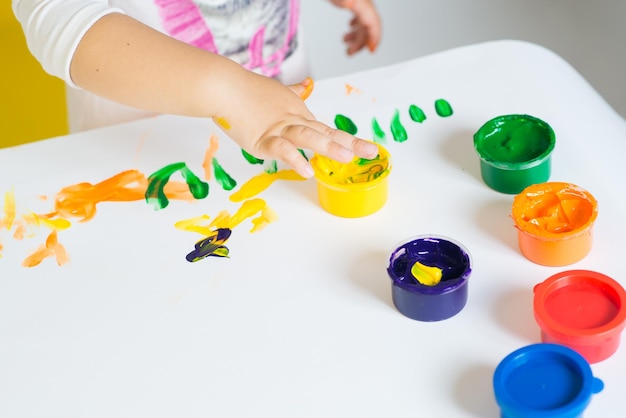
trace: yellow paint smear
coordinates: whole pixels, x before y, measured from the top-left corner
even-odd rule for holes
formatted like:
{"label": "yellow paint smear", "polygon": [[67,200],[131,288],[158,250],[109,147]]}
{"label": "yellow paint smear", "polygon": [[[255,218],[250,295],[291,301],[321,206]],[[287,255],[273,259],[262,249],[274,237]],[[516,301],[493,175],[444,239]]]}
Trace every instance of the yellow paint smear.
{"label": "yellow paint smear", "polygon": [[252,178],[242,185],[239,190],[232,194],[229,199],[234,202],[239,202],[248,199],[257,195],[269,187],[274,181],[279,180],[301,181],[306,179],[292,170],[281,170],[274,173],[262,173]]}
{"label": "yellow paint smear", "polygon": [[268,224],[275,221],[278,218],[274,211],[269,207],[263,199],[252,199],[244,202],[240,207],[235,214],[231,216],[228,211],[222,211],[209,223],[210,216],[203,215],[176,222],[175,227],[181,230],[199,233],[204,236],[210,236],[216,229],[221,228],[233,229],[246,219],[252,218],[253,227],[249,232],[257,232]]}
{"label": "yellow paint smear", "polygon": [[369,183],[387,174],[391,167],[389,154],[384,148],[379,145],[379,153],[376,158],[369,160],[356,157],[350,163],[342,163],[318,154],[314,155],[311,161],[313,167],[317,178],[328,184],[343,185]]}
{"label": "yellow paint smear", "polygon": [[215,117],[214,119],[215,123],[221,127],[225,130],[227,130],[231,129],[231,126],[229,122],[223,117]]}
{"label": "yellow paint smear", "polygon": [[5,192],[4,208],[5,218],[1,221],[0,226],[4,226],[8,231],[12,228],[16,215],[16,208],[14,192],[13,191]]}

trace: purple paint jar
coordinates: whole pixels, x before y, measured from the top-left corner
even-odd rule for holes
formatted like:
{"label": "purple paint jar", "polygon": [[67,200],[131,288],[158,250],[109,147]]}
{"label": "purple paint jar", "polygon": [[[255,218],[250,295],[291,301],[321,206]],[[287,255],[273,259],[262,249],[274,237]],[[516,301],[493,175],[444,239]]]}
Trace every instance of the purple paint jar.
{"label": "purple paint jar", "polygon": [[[430,235],[420,235],[398,244],[391,253],[388,262],[387,271],[392,283],[392,297],[395,307],[404,315],[414,320],[430,322],[447,319],[459,313],[466,305],[468,293],[468,282],[471,272],[471,257],[465,247],[456,241],[446,237]],[[432,268],[440,269],[440,281],[435,284],[424,284],[412,273],[415,263]]]}

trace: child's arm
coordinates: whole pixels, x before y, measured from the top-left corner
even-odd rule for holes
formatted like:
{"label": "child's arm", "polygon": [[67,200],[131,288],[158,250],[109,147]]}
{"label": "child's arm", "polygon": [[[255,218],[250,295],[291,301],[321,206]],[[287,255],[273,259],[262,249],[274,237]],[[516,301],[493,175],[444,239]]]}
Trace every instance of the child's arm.
{"label": "child's arm", "polygon": [[109,13],[98,19],[82,37],[71,59],[70,68],[71,79],[77,86],[121,103],[155,112],[214,118],[231,138],[247,151],[258,158],[282,160],[303,176],[309,177],[313,174],[310,165],[297,149],[309,149],[340,161],[349,161],[354,154],[366,158],[374,158],[378,148],[372,143],[358,139],[347,133],[333,129],[317,121],[296,93],[276,81],[249,71],[229,59],[202,50],[171,38],[121,13]]}

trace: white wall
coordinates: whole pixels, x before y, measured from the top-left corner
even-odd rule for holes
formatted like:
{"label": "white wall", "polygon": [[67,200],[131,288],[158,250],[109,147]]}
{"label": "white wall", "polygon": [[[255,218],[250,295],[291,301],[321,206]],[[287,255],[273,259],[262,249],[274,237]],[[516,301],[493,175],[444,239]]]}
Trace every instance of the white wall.
{"label": "white wall", "polygon": [[376,3],[383,20],[383,39],[379,49],[374,55],[364,52],[354,57],[346,57],[341,37],[347,31],[350,14],[333,6],[327,0],[302,0],[302,23],[314,77],[320,79],[398,62],[460,46],[496,39],[516,39],[534,42],[553,50],[576,68],[617,111],[626,117],[626,87],[622,79],[626,71],[626,0],[378,0]]}

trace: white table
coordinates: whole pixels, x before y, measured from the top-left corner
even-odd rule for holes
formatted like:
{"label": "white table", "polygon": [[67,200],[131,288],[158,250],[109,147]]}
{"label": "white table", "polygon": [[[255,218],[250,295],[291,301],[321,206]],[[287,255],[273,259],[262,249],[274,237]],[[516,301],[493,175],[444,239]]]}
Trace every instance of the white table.
{"label": "white table", "polygon": [[[388,202],[382,210],[366,218],[346,219],[326,214],[317,203],[315,182],[278,181],[260,195],[280,218],[254,234],[249,219],[235,228],[228,243],[230,259],[211,257],[191,264],[184,259],[200,235],[175,229],[178,220],[239,208],[213,180],[208,198],[196,202],[174,201],[158,212],[143,201],[98,204],[96,217],[58,233],[71,261],[60,267],[50,257],[34,268],[21,267],[24,258],[45,241],[48,228],[35,228],[22,240],[13,239],[13,231],[0,230],[0,418],[147,417],[498,417],[491,381],[494,368],[509,352],[539,341],[539,331],[532,314],[532,287],[558,271],[579,268],[599,271],[626,285],[624,262],[626,228],[623,159],[626,154],[626,124],[573,68],[553,53],[533,44],[502,40],[461,48],[388,67],[318,82],[309,104],[318,118],[331,124],[338,112],[353,119],[361,136],[371,137],[371,120],[375,116],[387,133],[387,145],[393,159]],[[509,213],[513,197],[492,191],[482,182],[472,142],[472,133],[493,116],[523,112],[546,120],[557,132],[551,180],[571,182],[589,190],[600,202],[593,249],[583,261],[561,268],[536,266],[520,254]],[[12,190],[19,214],[51,211],[55,194],[62,188],[80,182],[96,183],[130,168],[149,174],[169,164],[183,161],[198,175],[210,135],[220,133],[208,120],[164,116],[0,150],[0,198]],[[455,318],[426,324],[406,318],[393,307],[386,267],[388,254],[398,241],[423,233],[441,234],[458,240],[468,248],[474,261],[467,306]],[[626,346],[609,359],[591,366],[595,375],[604,381],[606,389],[593,397],[585,418],[623,417],[626,380]],[[222,137],[216,159],[241,184],[264,169],[246,162],[233,143]],[[387,129],[396,108],[408,132],[408,141],[397,144]],[[455,109],[452,117],[438,117],[432,104],[442,97]],[[409,120],[407,110],[412,103],[422,108],[428,117],[422,124]],[[346,83],[355,89],[346,95]]]}

